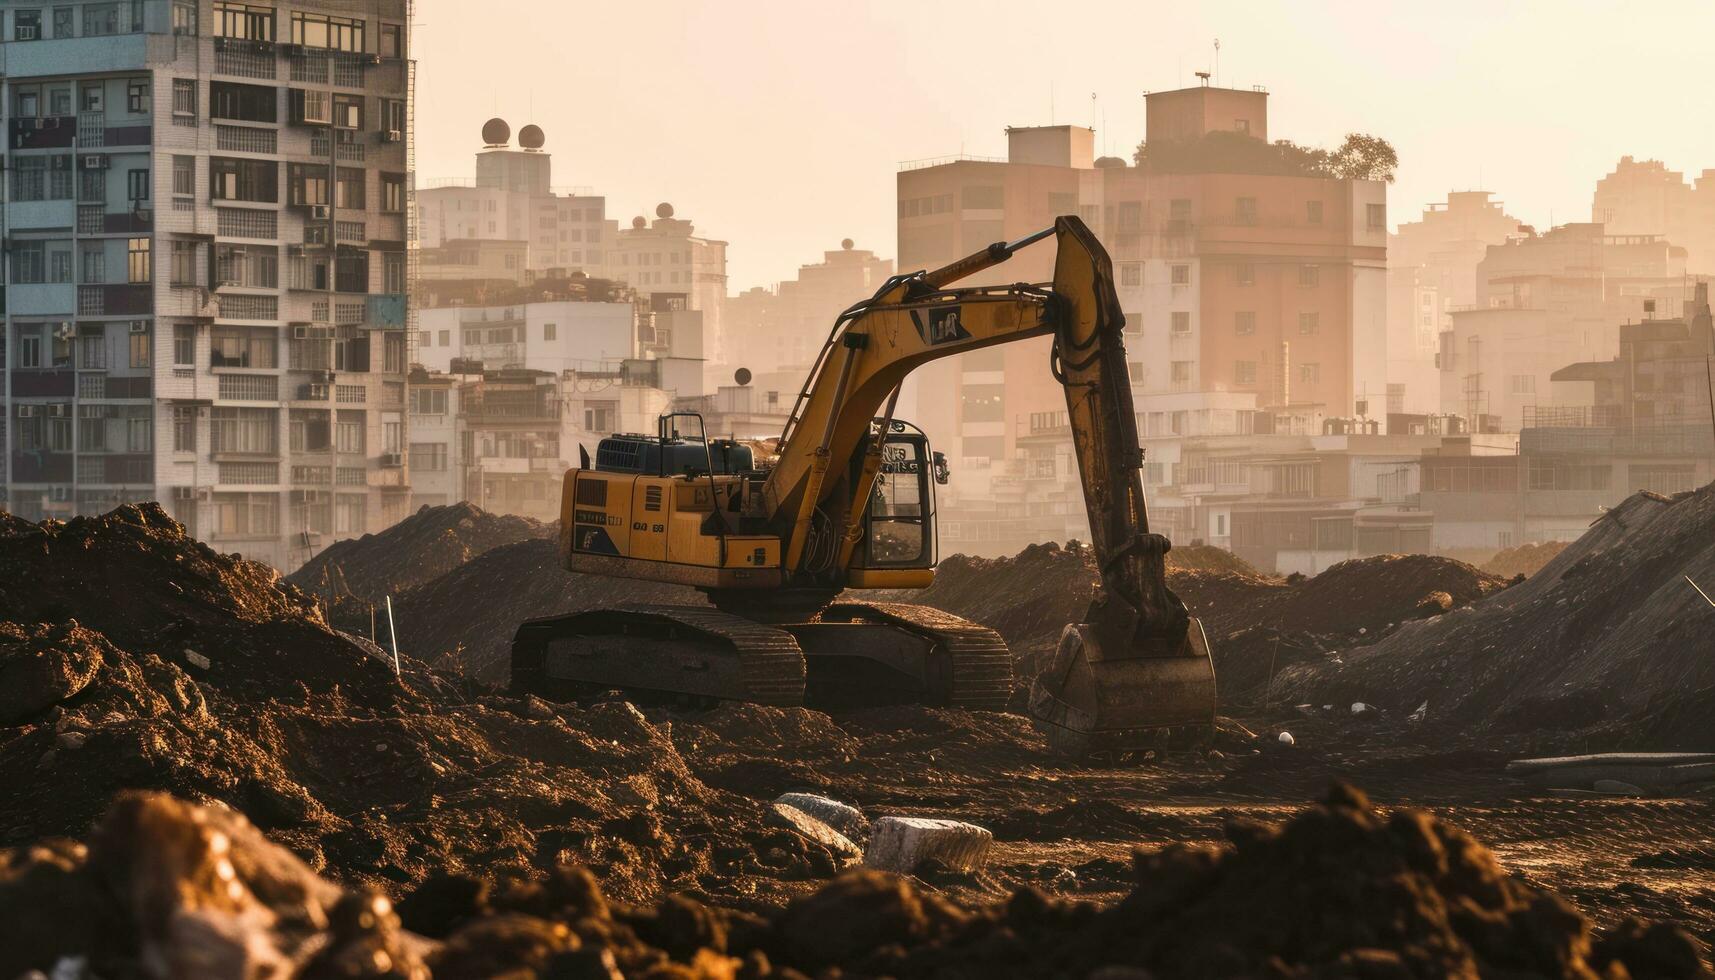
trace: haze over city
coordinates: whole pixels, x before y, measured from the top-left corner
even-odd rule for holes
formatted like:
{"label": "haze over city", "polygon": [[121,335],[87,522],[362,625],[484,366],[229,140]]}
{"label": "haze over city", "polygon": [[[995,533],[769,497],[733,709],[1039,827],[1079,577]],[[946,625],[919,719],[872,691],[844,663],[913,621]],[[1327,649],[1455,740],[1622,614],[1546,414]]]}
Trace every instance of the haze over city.
{"label": "haze over city", "polygon": [[1539,227],[1589,218],[1590,186],[1623,154],[1657,158],[1690,173],[1708,165],[1715,138],[1702,72],[1715,11],[1697,0],[1619,6],[1602,2],[1414,3],[1092,2],[1045,8],[1027,2],[711,3],[567,3],[556,0],[504,0],[471,8],[453,0],[432,0],[418,7],[417,50],[423,61],[446,68],[422,73],[418,173],[423,180],[467,175],[477,122],[492,115],[544,126],[560,183],[600,187],[621,222],[667,199],[705,230],[727,240],[733,290],[788,279],[797,265],[846,236],[887,256],[894,253],[894,169],[900,161],[955,155],[1005,156],[1004,127],[1072,123],[1097,128],[1097,153],[1129,158],[1143,135],[1143,92],[1196,84],[1195,71],[1212,70],[1216,38],[1220,39],[1220,85],[1269,88],[1272,130],[1305,145],[1334,146],[1351,131],[1380,135],[1398,148],[1401,164],[1388,198],[1395,220],[1407,219],[1451,188],[1492,190],[1519,219]]}

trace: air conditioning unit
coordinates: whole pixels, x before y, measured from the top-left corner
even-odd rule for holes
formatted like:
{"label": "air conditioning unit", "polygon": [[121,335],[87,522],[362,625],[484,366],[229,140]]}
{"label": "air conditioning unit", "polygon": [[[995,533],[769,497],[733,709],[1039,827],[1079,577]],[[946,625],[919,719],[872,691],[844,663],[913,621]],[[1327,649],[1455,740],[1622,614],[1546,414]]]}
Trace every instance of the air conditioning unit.
{"label": "air conditioning unit", "polygon": [[173,487],[173,499],[176,501],[194,501],[197,496],[195,487]]}
{"label": "air conditioning unit", "polygon": [[302,326],[294,326],[292,329],[292,339],[297,340],[303,340],[308,338],[308,327]]}
{"label": "air conditioning unit", "polygon": [[87,154],[82,157],[82,167],[86,170],[103,170],[108,168],[109,164],[108,156],[105,154]]}
{"label": "air conditioning unit", "polygon": [[383,133],[383,142],[402,142],[402,131],[398,130],[388,130]]}
{"label": "air conditioning unit", "polygon": [[33,404],[17,404],[17,417],[22,418],[34,418],[37,414],[37,406]]}
{"label": "air conditioning unit", "polygon": [[309,209],[309,215],[311,220],[317,220],[324,221],[329,220],[331,213],[330,209],[328,205],[311,205]]}
{"label": "air conditioning unit", "polygon": [[147,332],[148,328],[148,323],[144,320],[134,320],[130,322],[129,331],[132,334],[142,334]]}
{"label": "air conditioning unit", "polygon": [[18,25],[15,30],[15,40],[22,41],[31,41],[39,39],[40,35],[40,30],[39,26]]}

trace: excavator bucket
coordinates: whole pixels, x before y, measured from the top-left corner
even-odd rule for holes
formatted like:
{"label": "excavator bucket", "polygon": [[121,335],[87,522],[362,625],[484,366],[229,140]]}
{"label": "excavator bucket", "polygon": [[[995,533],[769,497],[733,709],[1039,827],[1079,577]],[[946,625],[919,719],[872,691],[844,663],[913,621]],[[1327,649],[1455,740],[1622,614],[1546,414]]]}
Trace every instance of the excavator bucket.
{"label": "excavator bucket", "polygon": [[1030,714],[1054,751],[1076,756],[1137,751],[1156,746],[1180,730],[1202,739],[1212,732],[1216,708],[1216,684],[1207,641],[1200,622],[1192,618],[1182,642],[1114,640],[1113,633],[1091,623],[1074,623],[1065,627],[1053,658],[1032,683],[1028,704]]}

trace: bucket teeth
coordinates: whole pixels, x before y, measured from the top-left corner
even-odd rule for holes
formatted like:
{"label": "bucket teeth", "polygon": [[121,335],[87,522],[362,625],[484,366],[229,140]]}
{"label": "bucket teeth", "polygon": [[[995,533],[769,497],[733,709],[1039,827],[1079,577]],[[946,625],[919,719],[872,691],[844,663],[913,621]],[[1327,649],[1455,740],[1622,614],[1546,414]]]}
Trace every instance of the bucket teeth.
{"label": "bucket teeth", "polygon": [[1078,755],[1111,751],[1136,751],[1157,744],[1164,732],[1180,729],[1213,729],[1216,706],[1215,678],[1201,622],[1192,619],[1183,641],[1171,644],[1105,644],[1096,629],[1083,622],[1067,626],[1052,660],[1032,683],[1028,704],[1032,720],[1056,751]]}

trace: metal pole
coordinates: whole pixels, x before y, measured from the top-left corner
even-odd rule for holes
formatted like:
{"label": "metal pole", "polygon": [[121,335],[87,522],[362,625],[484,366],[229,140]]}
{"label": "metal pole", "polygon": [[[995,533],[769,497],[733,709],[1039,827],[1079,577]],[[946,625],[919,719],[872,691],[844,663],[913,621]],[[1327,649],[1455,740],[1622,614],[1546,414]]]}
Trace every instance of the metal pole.
{"label": "metal pole", "polygon": [[390,594],[386,598],[386,609],[389,628],[390,643],[396,677],[400,675],[400,666],[392,604]]}

